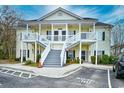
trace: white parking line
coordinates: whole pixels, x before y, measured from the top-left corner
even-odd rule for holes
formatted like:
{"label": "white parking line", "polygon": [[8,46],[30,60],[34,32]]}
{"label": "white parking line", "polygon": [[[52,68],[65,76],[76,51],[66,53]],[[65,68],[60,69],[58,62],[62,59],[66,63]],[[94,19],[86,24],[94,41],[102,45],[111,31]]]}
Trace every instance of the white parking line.
{"label": "white parking line", "polygon": [[112,88],[111,83],[110,74],[110,70],[109,69],[107,70],[108,74],[108,84],[109,88]]}

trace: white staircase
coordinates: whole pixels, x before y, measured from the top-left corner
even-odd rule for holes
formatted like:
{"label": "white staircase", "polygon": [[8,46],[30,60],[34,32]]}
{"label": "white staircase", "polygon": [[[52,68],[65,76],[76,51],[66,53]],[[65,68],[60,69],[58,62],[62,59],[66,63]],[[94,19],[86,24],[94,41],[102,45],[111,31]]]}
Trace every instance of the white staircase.
{"label": "white staircase", "polygon": [[23,40],[23,41],[32,42],[36,42],[42,46],[46,47],[45,48],[45,49],[41,55],[41,61],[44,65],[45,66],[49,66],[50,68],[50,66],[54,67],[52,66],[57,67],[57,66],[59,67],[64,65],[65,63],[66,65],[66,49],[68,49],[75,46],[76,45],[80,43],[80,41],[87,42],[91,42],[92,40],[96,40],[96,33],[92,32],[87,32],[77,33],[76,35],[66,38],[65,42],[64,42],[62,50],[53,50],[51,49],[51,45],[50,41],[43,36],[44,35],[40,35],[37,33],[26,32],[22,33],[24,35],[21,35]]}

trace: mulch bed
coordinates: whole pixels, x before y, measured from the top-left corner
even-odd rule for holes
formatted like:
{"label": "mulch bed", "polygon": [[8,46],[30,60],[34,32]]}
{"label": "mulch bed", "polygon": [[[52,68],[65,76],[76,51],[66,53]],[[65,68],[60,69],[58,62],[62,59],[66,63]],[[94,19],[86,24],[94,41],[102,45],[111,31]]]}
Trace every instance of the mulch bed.
{"label": "mulch bed", "polygon": [[0,64],[15,64],[19,62],[14,61],[16,62],[9,62],[9,60],[0,60]]}

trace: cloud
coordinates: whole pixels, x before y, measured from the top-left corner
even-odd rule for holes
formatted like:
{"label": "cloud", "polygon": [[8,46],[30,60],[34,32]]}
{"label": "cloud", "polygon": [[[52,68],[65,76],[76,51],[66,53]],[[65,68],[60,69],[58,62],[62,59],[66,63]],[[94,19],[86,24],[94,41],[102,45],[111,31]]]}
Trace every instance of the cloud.
{"label": "cloud", "polygon": [[78,8],[72,11],[75,12],[73,13],[80,15],[82,17],[87,17],[94,18],[98,18],[100,16],[99,11],[96,7],[91,7],[93,8],[89,7],[91,8],[87,8],[84,6],[85,7]]}
{"label": "cloud", "polygon": [[108,23],[113,23],[117,20],[124,19],[124,6],[120,5],[121,6],[114,6],[113,11],[112,9],[111,13],[105,15],[106,20],[104,21]]}
{"label": "cloud", "polygon": [[70,10],[70,6],[66,5],[46,5],[48,6],[44,6],[47,12],[49,12],[54,10],[60,7],[61,7],[68,10],[69,8]]}

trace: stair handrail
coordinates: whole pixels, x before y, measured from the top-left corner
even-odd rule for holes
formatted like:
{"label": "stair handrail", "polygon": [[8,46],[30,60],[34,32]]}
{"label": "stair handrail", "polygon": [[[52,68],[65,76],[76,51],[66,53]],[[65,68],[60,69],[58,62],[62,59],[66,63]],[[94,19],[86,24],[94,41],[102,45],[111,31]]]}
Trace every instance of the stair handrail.
{"label": "stair handrail", "polygon": [[42,43],[47,46],[48,44],[49,46],[50,41],[44,37],[42,36],[44,35],[38,35],[38,41]]}
{"label": "stair handrail", "polygon": [[44,63],[45,60],[51,49],[51,44],[49,43],[43,52],[42,54],[41,52],[41,57],[40,62]]}
{"label": "stair handrail", "polygon": [[80,35],[82,34],[78,33],[77,34],[71,37],[69,37],[66,39],[66,43],[68,47],[68,43],[70,45],[80,40]]}
{"label": "stair handrail", "polygon": [[66,57],[65,58],[66,54],[65,48],[66,46],[66,42],[65,42],[62,49],[60,56],[61,61],[61,65],[62,67],[65,62],[67,60],[65,59]]}

